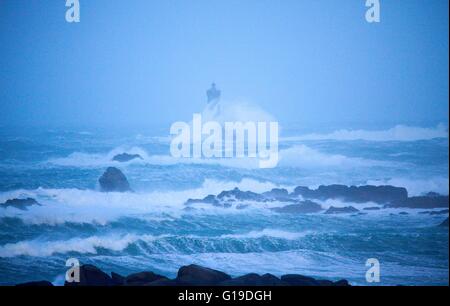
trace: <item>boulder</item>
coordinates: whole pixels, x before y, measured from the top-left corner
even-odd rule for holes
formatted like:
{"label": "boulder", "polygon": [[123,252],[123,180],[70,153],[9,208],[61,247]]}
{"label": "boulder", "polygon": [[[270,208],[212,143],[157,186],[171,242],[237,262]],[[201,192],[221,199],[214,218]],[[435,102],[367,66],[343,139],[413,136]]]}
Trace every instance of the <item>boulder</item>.
{"label": "boulder", "polygon": [[324,213],[327,214],[341,214],[356,213],[360,211],[352,206],[344,207],[336,207],[332,206]]}
{"label": "boulder", "polygon": [[322,211],[322,208],[320,204],[314,202],[307,200],[309,201],[303,201],[298,204],[286,205],[288,206],[273,208],[272,210],[279,213],[294,213],[301,214],[316,213]]}
{"label": "boulder", "polygon": [[108,167],[104,173],[99,180],[101,191],[106,192],[124,192],[131,191],[131,189],[128,181],[124,174],[118,169],[114,167]]}
{"label": "boulder", "polygon": [[122,162],[126,162],[130,161],[134,159],[143,159],[139,154],[135,154],[121,153],[123,154],[118,154],[114,156],[112,160],[115,161]]}
{"label": "boulder", "polygon": [[178,284],[189,286],[213,286],[223,282],[231,279],[231,277],[225,273],[213,269],[207,268],[193,264],[193,265],[184,266],[179,269],[176,280]]}
{"label": "boulder", "polygon": [[13,207],[22,210],[27,210],[28,208],[29,207],[34,205],[41,206],[35,199],[31,198],[26,198],[24,199],[9,199],[5,202],[1,204],[0,203],[0,207],[5,208],[9,207]]}
{"label": "boulder", "polygon": [[150,272],[144,271],[146,272],[141,272],[132,274],[126,277],[125,280],[125,285],[130,286],[141,286],[146,285],[159,280],[167,280],[169,279],[164,276],[163,276]]}
{"label": "boulder", "polygon": [[225,281],[219,284],[222,286],[280,286],[284,284],[279,278],[271,274],[265,274],[261,276],[255,273],[251,273],[245,275],[228,280]]}
{"label": "boulder", "polygon": [[95,266],[87,264],[80,266],[80,282],[77,283],[75,282],[70,283],[66,281],[64,286],[113,286],[115,285],[111,277],[107,274]]}

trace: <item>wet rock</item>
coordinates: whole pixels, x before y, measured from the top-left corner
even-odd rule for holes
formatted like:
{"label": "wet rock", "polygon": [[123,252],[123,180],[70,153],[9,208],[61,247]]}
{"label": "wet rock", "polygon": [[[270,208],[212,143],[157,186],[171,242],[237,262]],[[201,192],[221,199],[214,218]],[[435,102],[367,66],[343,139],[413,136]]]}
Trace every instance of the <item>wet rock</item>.
{"label": "wet rock", "polygon": [[22,210],[28,210],[28,206],[29,207],[34,205],[41,206],[35,199],[31,198],[27,198],[25,199],[9,199],[5,202],[1,204],[0,203],[0,207],[5,208],[9,207],[13,207]]}
{"label": "wet rock", "polygon": [[449,208],[449,196],[433,195],[431,196],[422,196],[410,197],[403,201],[394,203],[389,205],[389,207],[400,208],[410,208],[421,209],[444,208]]}
{"label": "wet rock", "polygon": [[287,213],[302,214],[315,213],[319,212],[323,210],[320,204],[310,201],[304,201],[297,204],[289,205],[282,207],[273,208],[272,210],[279,213]]}
{"label": "wet rock", "polygon": [[184,266],[179,269],[176,280],[178,284],[189,286],[201,286],[218,285],[218,284],[231,279],[231,277],[225,273],[212,269],[196,265],[187,265],[189,266]]}
{"label": "wet rock", "polygon": [[114,167],[109,167],[100,178],[99,180],[101,191],[106,192],[124,192],[131,191],[131,189],[128,181],[124,174],[118,169]]}
{"label": "wet rock", "polygon": [[121,275],[114,272],[111,272],[111,278],[115,286],[120,286],[125,284],[125,277]]}
{"label": "wet rock", "polygon": [[344,207],[336,207],[332,206],[324,213],[327,214],[343,214],[356,213],[360,211],[352,206]]}
{"label": "wet rock", "polygon": [[280,286],[284,284],[279,278],[271,274],[265,274],[261,276],[255,273],[251,273],[245,275],[228,280],[219,284],[222,286]]}
{"label": "wet rock", "polygon": [[134,159],[143,159],[139,154],[135,154],[121,153],[123,154],[118,154],[114,156],[112,160],[115,161],[122,162],[126,162],[130,161]]}
{"label": "wet rock", "polygon": [[202,199],[188,199],[185,204],[186,205],[190,205],[202,203],[200,204],[211,204],[219,207],[220,203],[216,198],[214,195],[209,195]]}
{"label": "wet rock", "polygon": [[114,286],[114,282],[110,276],[95,266],[91,265],[81,265],[80,268],[80,282],[78,283],[74,282],[70,283],[66,281],[64,286]]}
{"label": "wet rock", "polygon": [[320,284],[318,281],[311,277],[303,276],[304,275],[291,274],[287,274],[289,275],[285,275],[281,276],[281,281],[291,286],[319,286]]}
{"label": "wet rock", "polygon": [[235,189],[228,191],[222,191],[218,196],[217,194],[217,199],[221,200],[236,199],[234,200],[245,201],[253,201],[262,202],[266,201],[266,199],[263,195],[249,191],[242,191],[238,189],[240,188],[235,188]]}
{"label": "wet rock", "polygon": [[156,281],[163,280],[167,280],[169,279],[164,276],[159,275],[152,272],[138,272],[140,273],[135,273],[130,275],[125,278],[125,285],[130,286],[141,286],[149,284]]}
{"label": "wet rock", "polygon": [[51,282],[47,281],[31,281],[33,282],[29,282],[15,285],[18,287],[51,287],[54,285]]}
{"label": "wet rock", "polygon": [[334,185],[330,185],[326,186],[322,185],[315,190],[312,190],[307,187],[300,186],[295,189],[292,196],[301,196],[307,199],[317,199],[321,200],[334,199],[340,199],[346,202],[360,203],[373,202],[380,204],[385,204],[401,202],[406,200],[408,196],[407,190],[401,187],[387,186],[373,186],[369,185],[356,187],[358,186]]}

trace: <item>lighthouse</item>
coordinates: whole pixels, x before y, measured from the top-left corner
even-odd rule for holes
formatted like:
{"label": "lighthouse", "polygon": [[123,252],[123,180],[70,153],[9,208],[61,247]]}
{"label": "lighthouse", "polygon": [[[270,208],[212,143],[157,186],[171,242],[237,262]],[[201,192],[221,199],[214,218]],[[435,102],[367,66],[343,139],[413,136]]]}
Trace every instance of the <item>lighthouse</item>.
{"label": "lighthouse", "polygon": [[216,84],[214,83],[212,83],[211,88],[206,92],[207,96],[207,100],[208,104],[212,102],[213,101],[217,102],[220,100],[221,92],[221,91],[216,88]]}

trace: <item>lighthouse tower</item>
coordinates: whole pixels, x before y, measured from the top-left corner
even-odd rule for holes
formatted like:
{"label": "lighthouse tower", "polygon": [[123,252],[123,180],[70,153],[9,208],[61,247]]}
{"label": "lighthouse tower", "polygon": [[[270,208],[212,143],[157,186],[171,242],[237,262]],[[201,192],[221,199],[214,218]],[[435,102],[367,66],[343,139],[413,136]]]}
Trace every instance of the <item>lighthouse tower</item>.
{"label": "lighthouse tower", "polygon": [[213,101],[218,102],[220,99],[221,95],[221,91],[216,88],[216,84],[214,83],[212,83],[211,88],[206,92],[207,96],[207,100],[208,104],[212,102]]}

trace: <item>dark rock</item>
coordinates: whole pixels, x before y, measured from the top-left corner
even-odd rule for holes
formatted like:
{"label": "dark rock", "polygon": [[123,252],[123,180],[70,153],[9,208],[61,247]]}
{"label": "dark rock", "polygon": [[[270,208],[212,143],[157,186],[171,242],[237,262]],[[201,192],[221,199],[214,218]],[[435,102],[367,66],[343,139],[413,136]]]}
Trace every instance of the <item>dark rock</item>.
{"label": "dark rock", "polygon": [[51,287],[54,285],[51,282],[47,281],[33,281],[31,282],[19,284],[15,285],[18,287]]}
{"label": "dark rock", "polygon": [[299,186],[294,191],[293,196],[301,196],[307,199],[317,199],[321,200],[334,199],[341,199],[346,202],[362,203],[369,202],[374,202],[380,204],[386,204],[400,202],[406,200],[408,196],[407,190],[401,187],[387,186],[356,186],[336,185],[322,186],[315,190],[312,190],[307,187]]}
{"label": "dark rock", "polygon": [[280,279],[275,276],[271,274],[265,274],[261,276],[255,273],[251,273],[225,281],[219,284],[222,286],[280,286],[284,284]]}
{"label": "dark rock", "polygon": [[322,211],[322,209],[321,205],[311,201],[304,201],[297,204],[289,205],[282,207],[273,208],[272,210],[279,213],[296,213],[300,214],[315,213]]}
{"label": "dark rock", "polygon": [[262,193],[263,196],[268,200],[274,201],[291,202],[295,202],[295,199],[292,199],[289,194],[289,192],[285,189],[275,188],[270,191]]}
{"label": "dark rock", "polygon": [[110,166],[100,178],[99,181],[102,192],[122,192],[131,191],[131,189],[128,181],[124,174],[118,169]]}
{"label": "dark rock", "polygon": [[200,203],[207,204],[211,204],[219,207],[220,203],[216,198],[214,195],[209,195],[202,199],[188,199],[185,204],[186,205],[198,204]]}
{"label": "dark rock", "polygon": [[397,202],[389,205],[389,207],[400,208],[410,208],[421,209],[444,208],[449,208],[449,196],[433,195],[435,196],[422,196],[412,197],[408,198],[403,201]]}
{"label": "dark rock", "polygon": [[336,207],[332,206],[324,213],[327,214],[341,214],[356,213],[360,211],[352,206],[344,207]]}
{"label": "dark rock", "polygon": [[334,286],[341,286],[345,287],[350,286],[350,285],[347,280],[341,280],[334,282]]}
{"label": "dark rock", "polygon": [[163,276],[156,274],[152,272],[141,272],[133,274],[132,274],[126,277],[125,280],[125,285],[130,286],[141,286],[160,280],[167,280],[169,279],[164,276]]}
{"label": "dark rock", "polygon": [[320,284],[318,281],[311,277],[303,276],[304,275],[291,274],[287,274],[289,275],[285,275],[281,276],[281,281],[288,284],[288,285],[295,286],[319,286]]}
{"label": "dark rock", "polygon": [[409,213],[405,212],[400,212],[399,215],[409,215]]}
{"label": "dark rock", "polygon": [[419,214],[425,214],[434,215],[438,215],[449,214],[449,210],[447,209],[443,210],[437,211],[427,211],[419,212]]}
{"label": "dark rock", "polygon": [[249,191],[242,191],[238,189],[240,188],[235,188],[235,189],[228,191],[222,191],[216,198],[220,200],[233,199],[241,201],[255,201],[262,202],[266,201],[266,199],[263,195]]}
{"label": "dark rock", "polygon": [[187,265],[189,266],[184,266],[179,269],[178,274],[176,279],[177,283],[182,285],[193,286],[200,286],[217,285],[220,283],[231,279],[231,277],[223,272],[200,266],[196,265]]}
{"label": "dark rock", "polygon": [[107,274],[96,267],[92,265],[81,265],[80,268],[80,282],[78,283],[73,282],[71,283],[65,282],[64,286],[114,286],[114,283],[111,277]]}
{"label": "dark rock", "polygon": [[22,210],[27,210],[29,206],[38,205],[36,206],[41,206],[35,199],[31,198],[27,198],[25,199],[8,199],[5,203],[1,204],[0,203],[0,207],[5,208],[9,207],[9,206]]}
{"label": "dark rock", "polygon": [[111,272],[111,278],[115,286],[121,286],[125,284],[125,279],[127,279],[123,276],[114,272]]}
{"label": "dark rock", "polygon": [[370,211],[376,211],[382,209],[379,207],[365,207],[367,208],[363,208],[363,210]]}
{"label": "dark rock", "polygon": [[179,285],[177,281],[176,280],[172,280],[167,278],[162,278],[157,280],[156,280],[150,283],[145,284],[145,286],[177,286]]}
{"label": "dark rock", "polygon": [[115,155],[112,160],[115,161],[122,162],[126,162],[130,161],[134,159],[144,159],[138,154],[133,154],[123,153],[121,154]]}
{"label": "dark rock", "polygon": [[447,219],[443,221],[440,225],[442,227],[449,227],[449,218],[447,218]]}

